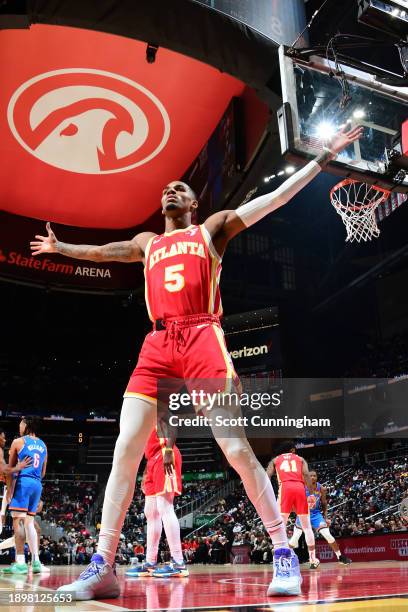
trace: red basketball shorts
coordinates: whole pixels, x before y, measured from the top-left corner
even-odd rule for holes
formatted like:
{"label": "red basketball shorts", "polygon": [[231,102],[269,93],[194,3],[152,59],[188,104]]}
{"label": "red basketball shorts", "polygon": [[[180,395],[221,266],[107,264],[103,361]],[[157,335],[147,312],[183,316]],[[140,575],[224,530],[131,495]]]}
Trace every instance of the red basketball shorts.
{"label": "red basketball shorts", "polygon": [[309,515],[309,509],[304,484],[301,482],[293,481],[281,482],[279,491],[278,502],[281,514],[289,514],[294,511],[298,515]]}
{"label": "red basketball shorts", "polygon": [[182,490],[182,482],[181,471],[182,461],[181,454],[178,448],[174,446],[173,450],[174,454],[174,469],[171,475],[165,473],[163,462],[163,450],[158,451],[154,457],[147,460],[147,464],[142,483],[142,490],[146,496],[161,495],[168,493],[172,493],[175,495],[180,495]]}
{"label": "red basketball shorts", "polygon": [[223,333],[218,318],[213,315],[194,315],[177,319],[169,319],[165,322],[166,328],[159,331],[155,330],[147,335],[143,344],[136,367],[131,376],[123,397],[138,396],[156,400],[160,380],[171,379],[185,380],[187,388],[191,392],[192,388],[199,388],[202,381],[207,381],[209,387],[214,386],[217,379],[217,388],[205,389],[214,392],[221,387],[225,391],[227,383],[231,382],[238,384],[239,380],[235,372],[230,355],[227,350]]}

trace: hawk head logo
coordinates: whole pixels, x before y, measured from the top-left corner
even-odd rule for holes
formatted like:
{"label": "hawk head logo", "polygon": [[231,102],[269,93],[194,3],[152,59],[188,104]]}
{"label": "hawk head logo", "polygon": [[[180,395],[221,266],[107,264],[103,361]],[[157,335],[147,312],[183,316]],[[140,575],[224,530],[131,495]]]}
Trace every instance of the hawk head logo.
{"label": "hawk head logo", "polygon": [[44,162],[68,171],[90,174],[102,174],[126,171],[147,163],[159,154],[168,141],[170,133],[170,121],[164,106],[153,93],[141,85],[122,76],[104,71],[88,69],[64,69],[41,74],[22,84],[11,97],[8,108],[8,122],[13,135],[24,149]]}

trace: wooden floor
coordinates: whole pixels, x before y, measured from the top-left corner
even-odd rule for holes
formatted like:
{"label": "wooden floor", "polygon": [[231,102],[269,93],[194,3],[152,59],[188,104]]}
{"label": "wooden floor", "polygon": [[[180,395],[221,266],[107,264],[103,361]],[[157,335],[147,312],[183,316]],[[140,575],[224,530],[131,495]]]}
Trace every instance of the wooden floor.
{"label": "wooden floor", "polygon": [[[186,578],[156,579],[152,578],[126,579],[124,573],[126,568],[120,567],[117,572],[123,589],[119,599],[94,602],[79,602],[72,606],[35,604],[20,606],[0,605],[0,612],[48,612],[54,611],[98,612],[102,610],[118,612],[147,610],[156,611],[208,610],[212,612],[238,612],[246,610],[253,612],[312,612],[350,612],[355,611],[408,612],[408,562],[372,562],[368,563],[354,563],[348,567],[335,564],[322,564],[318,570],[312,571],[305,566],[302,570],[303,579],[302,597],[276,598],[266,597],[266,591],[271,578],[271,566],[192,566],[190,576]],[[69,582],[77,576],[83,568],[73,567],[52,567],[50,572],[40,576],[10,577],[4,578],[0,576],[0,594],[3,599],[11,591],[22,594],[39,592],[51,594],[59,585]]]}

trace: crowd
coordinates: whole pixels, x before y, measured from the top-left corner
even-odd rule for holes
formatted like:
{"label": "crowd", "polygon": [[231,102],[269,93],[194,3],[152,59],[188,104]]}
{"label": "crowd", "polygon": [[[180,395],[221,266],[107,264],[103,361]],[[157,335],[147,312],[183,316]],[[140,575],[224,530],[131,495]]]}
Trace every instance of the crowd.
{"label": "crowd", "polygon": [[331,526],[332,533],[336,536],[344,536],[404,531],[406,527],[398,514],[398,505],[408,494],[408,458],[390,460],[386,466],[376,467],[365,465],[351,469],[340,478],[335,479],[330,485],[328,497],[329,506],[336,506]]}
{"label": "crowd", "polygon": [[[340,466],[327,472],[322,469],[319,473],[319,480],[326,485],[328,493],[327,497],[331,522],[330,529],[335,537],[406,531],[408,527],[398,515],[398,505],[408,494],[408,458],[389,460],[387,465],[377,467],[362,464],[346,470]],[[218,518],[210,525],[199,530],[195,536],[184,540],[183,548],[186,561],[193,563],[225,563],[233,559],[232,546],[246,544],[250,546],[249,557],[252,563],[270,563],[273,552],[272,545],[244,491],[240,485],[227,499],[218,502],[211,510]],[[291,534],[291,525],[287,531]]]}
{"label": "crowd", "polygon": [[[348,468],[342,467],[319,468],[319,481],[326,486],[332,534],[336,537],[404,531],[408,528],[398,515],[398,505],[408,494],[408,457],[393,459],[379,467],[362,463]],[[249,561],[256,564],[271,562],[273,554],[272,545],[253,507],[249,502],[242,485],[238,484],[231,494],[219,499],[204,512],[211,517],[208,523],[183,539],[182,546],[185,559],[188,563],[220,564],[233,562],[235,546],[248,545]],[[97,536],[91,535],[85,525],[85,518],[94,503],[97,493],[97,483],[55,481],[45,483],[43,495],[44,508],[39,517],[51,527],[63,527],[64,535],[55,540],[42,535],[40,546],[40,559],[45,564],[87,564],[96,549]],[[138,486],[126,519],[116,557],[117,564],[127,564],[135,557],[141,562],[145,556],[145,534],[144,497]],[[174,501],[177,509],[194,500],[202,500],[206,494],[216,492],[225,481],[185,483],[183,494]],[[171,560],[166,540],[162,538],[159,549],[159,561],[164,562]],[[100,526],[100,515],[96,514],[96,534]]]}
{"label": "crowd", "polygon": [[63,527],[65,531],[75,530],[80,531],[85,529],[85,519],[87,514],[95,501],[97,490],[97,483],[93,482],[56,480],[52,482],[48,481],[44,482],[42,497],[44,503],[43,510],[40,514],[41,519],[49,522],[51,526],[59,527]]}

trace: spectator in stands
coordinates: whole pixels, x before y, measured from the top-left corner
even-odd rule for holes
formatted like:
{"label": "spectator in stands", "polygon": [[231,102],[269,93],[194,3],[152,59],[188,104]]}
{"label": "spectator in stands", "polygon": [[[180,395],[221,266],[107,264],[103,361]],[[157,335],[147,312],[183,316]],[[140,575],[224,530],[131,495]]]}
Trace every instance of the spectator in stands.
{"label": "spectator in stands", "polygon": [[203,538],[198,538],[198,545],[195,551],[193,558],[193,563],[201,563],[206,564],[210,562],[209,555],[209,547],[207,543]]}
{"label": "spectator in stands", "polygon": [[139,562],[142,562],[145,558],[145,550],[143,544],[139,542],[133,542],[133,553],[136,558],[137,558]]}

